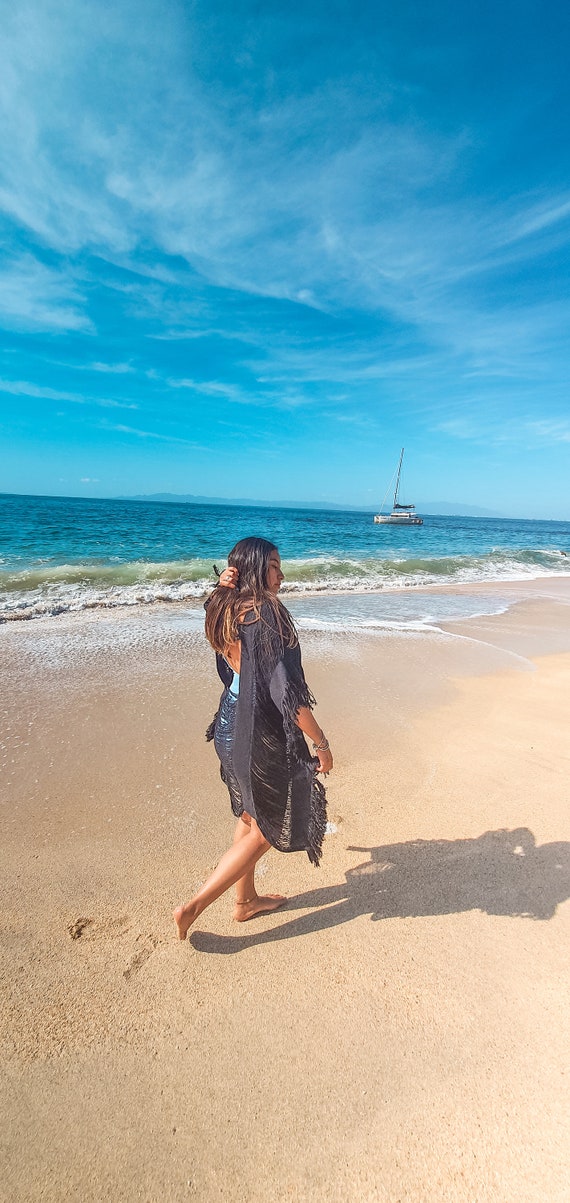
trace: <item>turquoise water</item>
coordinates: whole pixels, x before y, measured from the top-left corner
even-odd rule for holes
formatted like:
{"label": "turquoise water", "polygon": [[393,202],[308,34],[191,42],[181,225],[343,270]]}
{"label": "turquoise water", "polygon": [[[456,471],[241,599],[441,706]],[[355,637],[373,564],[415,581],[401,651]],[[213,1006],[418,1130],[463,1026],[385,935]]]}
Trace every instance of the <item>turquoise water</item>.
{"label": "turquoise water", "polygon": [[[231,546],[244,535],[255,534],[270,538],[280,550],[286,577],[283,594],[300,599],[295,607],[309,625],[317,609],[311,598],[321,597],[318,614],[338,614],[341,594],[382,596],[382,604],[367,612],[391,621],[413,621],[416,611],[424,616],[425,604],[415,605],[412,597],[424,587],[468,582],[517,580],[570,573],[570,523],[520,520],[428,516],[421,527],[406,528],[374,525],[372,513],[299,510],[0,495],[0,621],[94,608],[144,605],[155,602],[182,601],[196,604],[214,584],[213,562],[221,567]],[[465,604],[447,599],[448,608]]]}

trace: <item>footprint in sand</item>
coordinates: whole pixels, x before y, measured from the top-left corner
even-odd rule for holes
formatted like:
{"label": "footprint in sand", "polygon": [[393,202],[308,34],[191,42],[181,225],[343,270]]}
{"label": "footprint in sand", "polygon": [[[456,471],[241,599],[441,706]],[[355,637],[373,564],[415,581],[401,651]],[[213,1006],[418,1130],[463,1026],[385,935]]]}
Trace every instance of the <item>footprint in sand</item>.
{"label": "footprint in sand", "polygon": [[74,941],[83,937],[90,939],[112,939],[126,934],[131,928],[129,916],[114,917],[97,921],[89,917],[80,917],[67,927],[70,936]]}
{"label": "footprint in sand", "polygon": [[73,940],[81,939],[86,929],[92,925],[94,921],[90,918],[77,918],[67,929],[70,936]]}
{"label": "footprint in sand", "polygon": [[[128,915],[97,921],[89,917],[78,917],[67,929],[71,939],[76,940],[83,938],[90,940],[113,939],[127,934],[132,929]],[[151,934],[144,935],[140,934],[136,938],[137,947],[123,971],[124,978],[128,981],[133,975],[139,971],[161,942],[159,938]]]}
{"label": "footprint in sand", "polygon": [[155,950],[160,942],[158,938],[153,935],[148,935],[145,937],[139,935],[136,941],[144,941],[139,949],[132,956],[127,966],[123,972],[123,976],[127,981],[139,971]]}

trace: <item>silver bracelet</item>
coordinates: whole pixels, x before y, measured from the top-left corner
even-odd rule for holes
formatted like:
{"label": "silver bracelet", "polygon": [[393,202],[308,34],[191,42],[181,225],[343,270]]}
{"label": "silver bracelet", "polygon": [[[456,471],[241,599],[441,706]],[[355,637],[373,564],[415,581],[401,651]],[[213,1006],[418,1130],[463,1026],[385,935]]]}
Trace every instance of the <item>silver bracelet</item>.
{"label": "silver bracelet", "polygon": [[322,742],[318,744],[313,743],[313,748],[315,752],[329,750],[330,746],[328,741],[322,732]]}

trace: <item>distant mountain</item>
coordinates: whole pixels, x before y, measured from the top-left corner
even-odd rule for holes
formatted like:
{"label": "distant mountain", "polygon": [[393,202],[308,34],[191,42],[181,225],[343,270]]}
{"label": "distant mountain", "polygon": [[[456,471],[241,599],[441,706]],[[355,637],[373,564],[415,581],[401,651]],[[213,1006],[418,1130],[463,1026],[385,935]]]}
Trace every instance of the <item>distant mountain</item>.
{"label": "distant mountain", "polygon": [[[329,511],[372,513],[377,512],[378,506],[360,506],[322,502],[311,502],[286,500],[274,501],[241,498],[226,498],[196,495],[182,495],[170,493],[156,493],[148,495],[119,496],[117,500],[135,501],[170,504],[183,504],[237,506],[253,508],[302,509],[321,511]],[[460,502],[443,502],[418,503],[416,507],[418,513],[424,515],[457,516],[499,518],[504,516],[496,512],[480,507],[471,506]]]}
{"label": "distant mountain", "polygon": [[243,498],[228,498],[194,495],[182,495],[167,493],[157,493],[148,495],[121,496],[115,499],[121,500],[164,503],[237,506],[248,508],[256,508],[330,510],[342,511],[351,510],[363,512],[369,512],[361,507],[349,506],[325,502],[279,501],[273,501]]}
{"label": "distant mountain", "polygon": [[418,503],[415,508],[420,514],[427,515],[452,516],[477,516],[491,518],[505,518],[504,514],[481,507],[472,506],[459,502],[442,502],[422,503]]}

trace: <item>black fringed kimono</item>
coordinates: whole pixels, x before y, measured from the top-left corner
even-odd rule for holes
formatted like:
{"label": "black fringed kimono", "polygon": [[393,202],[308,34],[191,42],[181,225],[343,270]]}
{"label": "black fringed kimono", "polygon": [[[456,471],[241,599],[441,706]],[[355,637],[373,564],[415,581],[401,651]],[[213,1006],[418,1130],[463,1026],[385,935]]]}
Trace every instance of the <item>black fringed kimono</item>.
{"label": "black fringed kimono", "polygon": [[305,739],[296,722],[299,707],[313,708],[315,700],[305,681],[299,646],[285,648],[271,606],[264,602],[259,621],[248,621],[253,615],[247,615],[241,627],[241,661],[238,696],[234,698],[229,689],[233,679],[232,670],[221,655],[216,656],[217,669],[224,686],[219,709],[206,734],[207,741],[214,739],[221,762],[221,776],[228,788],[233,812],[238,817],[245,812],[255,819],[263,835],[273,847],[282,852],[306,851],[312,864],[319,865],[326,824],[326,793],[316,774],[317,760],[310,755]]}

